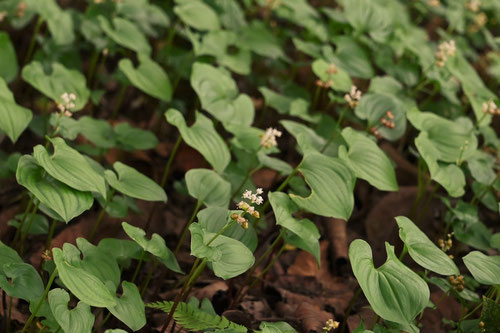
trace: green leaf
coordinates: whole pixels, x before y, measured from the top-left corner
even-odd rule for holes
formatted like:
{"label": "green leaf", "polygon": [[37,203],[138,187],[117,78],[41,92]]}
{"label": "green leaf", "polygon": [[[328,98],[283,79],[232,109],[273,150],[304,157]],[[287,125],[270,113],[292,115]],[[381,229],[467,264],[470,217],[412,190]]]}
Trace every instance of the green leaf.
{"label": "green leaf", "polygon": [[468,269],[471,273],[475,280],[482,284],[491,285],[500,285],[500,256],[488,256],[478,251],[473,251],[463,257],[464,263]]}
{"label": "green leaf", "polygon": [[95,119],[88,116],[84,116],[78,119],[78,128],[80,133],[98,147],[108,149],[114,147],[116,144],[116,140],[115,135],[111,126],[106,120],[99,119]]}
{"label": "green leaf", "polygon": [[[206,258],[208,262],[212,264],[212,268],[215,275],[225,280],[235,277],[247,271],[253,265],[255,260],[253,254],[244,244],[237,240],[221,235],[216,238],[212,241],[216,233],[209,232],[201,228],[200,224],[194,222],[189,228],[191,232],[191,254],[199,258]],[[210,245],[206,245],[211,241]]]}
{"label": "green leaf", "polygon": [[64,253],[60,248],[53,248],[52,251],[55,265],[58,269],[59,277],[64,284],[78,299],[91,306],[100,307],[114,307],[117,303],[115,299],[116,297],[101,280],[84,269],[73,265],[71,262],[72,258],[67,258],[68,254]]}
{"label": "green leaf", "polygon": [[56,179],[75,189],[82,191],[90,191],[99,193],[106,199],[106,186],[104,178],[92,168],[85,157],[76,150],[68,146],[62,138],[57,137],[52,139],[48,139],[52,144],[54,148],[54,152],[51,156],[42,145],[35,146],[33,155],[39,165],[42,166],[47,173]]}
{"label": "green leaf", "polygon": [[136,69],[131,60],[126,58],[120,60],[119,65],[120,70],[125,74],[135,87],[146,93],[163,101],[168,102],[172,99],[172,87],[169,78],[163,68],[158,64],[147,56],[140,54],[138,56],[140,64]]}
{"label": "green leaf", "polygon": [[500,328],[498,324],[500,321],[500,305],[492,299],[484,297],[483,299],[483,303],[481,315],[480,319],[484,324],[484,332],[493,333],[500,333]]}
{"label": "green leaf", "polygon": [[239,47],[245,48],[262,56],[271,58],[272,59],[287,59],[287,58],[283,51],[279,41],[275,34],[271,32],[263,21],[255,20],[248,25],[244,26],[238,36],[239,38]]}
{"label": "green leaf", "polygon": [[93,198],[90,192],[81,192],[70,187],[46,174],[43,168],[38,165],[33,157],[29,155],[25,155],[20,158],[16,174],[17,182],[28,189],[41,203],[55,212],[61,219],[67,223],[72,219],[90,208],[93,202]]}
{"label": "green leaf", "polygon": [[218,173],[222,173],[229,163],[231,158],[229,150],[225,142],[217,132],[211,120],[202,114],[203,113],[196,112],[196,122],[190,127],[187,126],[184,118],[180,112],[174,109],[169,109],[165,114],[167,121],[171,124],[177,127],[184,141],[190,146],[202,154],[204,157]]}
{"label": "green leaf", "polygon": [[[406,130],[406,113],[403,105],[394,95],[390,95],[378,93],[369,93],[363,95],[358,105],[355,110],[355,113],[359,118],[368,120],[368,126],[371,128],[376,127],[381,136],[391,141],[394,141],[402,137]],[[382,125],[381,121],[382,117],[387,119],[386,112],[390,110],[394,118],[390,120],[395,123],[395,128],[388,128]]]}
{"label": "green leaf", "polygon": [[253,103],[248,95],[240,94],[236,84],[228,72],[221,68],[217,68],[210,65],[196,62],[192,65],[191,85],[197,94],[201,102],[202,107],[216,118],[225,124],[227,123],[245,126],[250,126],[253,121],[255,111]]}
{"label": "green leaf", "polygon": [[133,127],[129,123],[123,122],[116,125],[114,129],[116,139],[119,146],[126,150],[132,151],[137,150],[144,150],[151,149],[155,148],[158,144],[158,140],[153,132]]}
{"label": "green leaf", "polygon": [[259,327],[261,331],[259,332],[264,333],[295,333],[297,332],[292,326],[285,322],[261,322],[260,326]]}
{"label": "green leaf", "polygon": [[0,66],[0,78],[3,78],[6,82],[10,82],[16,78],[19,70],[17,58],[15,50],[10,38],[9,33],[4,31],[0,31],[0,59],[2,59],[2,63]]}
{"label": "green leaf", "polygon": [[[213,207],[208,207],[200,211],[197,215],[198,222],[202,228],[210,232],[216,233],[224,227],[230,220],[230,216],[234,213],[241,213],[241,211],[235,210],[228,210],[224,207],[220,207],[212,206]],[[257,248],[258,239],[256,231],[252,224],[249,224],[249,229],[244,229],[238,224],[234,224],[226,230],[222,235],[235,239],[241,242],[253,252]]]}
{"label": "green leaf", "polygon": [[98,248],[107,253],[118,261],[121,266],[129,267],[130,259],[139,259],[143,250],[135,241],[122,239],[110,238],[104,238],[98,243]]}
{"label": "green leaf", "polygon": [[147,201],[158,201],[167,202],[167,197],[165,191],[156,183],[151,179],[139,172],[135,169],[120,162],[115,162],[113,167],[119,175],[117,176],[112,170],[105,170],[105,177],[110,186],[122,193],[131,197]]}
{"label": "green leaf", "polygon": [[100,26],[107,36],[119,45],[132,50],[140,54],[151,55],[151,47],[146,37],[135,24],[128,20],[118,17],[114,17],[111,24],[107,19],[102,16],[97,17]]}
{"label": "green leaf", "polygon": [[357,239],[350,244],[349,251],[349,256],[354,274],[359,283],[362,290],[373,309],[383,319],[406,325],[411,325],[415,317],[427,306],[430,295],[429,289],[426,283],[414,272],[399,261],[394,252],[394,247],[386,243],[387,259],[385,263],[378,268],[374,267],[371,248],[368,243],[363,240]]}
{"label": "green leaf", "polygon": [[347,73],[343,69],[336,67],[336,73],[329,73],[329,69],[331,65],[322,59],[316,59],[312,64],[312,69],[315,75],[318,76],[321,81],[326,82],[331,82],[331,89],[336,91],[347,92],[351,89],[352,81]]}
{"label": "green leaf", "polygon": [[220,24],[219,19],[216,13],[210,6],[206,5],[203,1],[197,0],[190,1],[184,1],[177,4],[174,8],[174,13],[179,16],[182,21],[188,25],[198,30],[217,30],[220,28]]}
{"label": "green leaf", "polygon": [[48,301],[52,312],[57,322],[61,327],[64,332],[85,333],[90,333],[94,324],[95,319],[94,315],[91,311],[90,306],[82,302],[78,302],[77,306],[69,311],[68,304],[70,300],[70,295],[63,289],[57,288],[50,291],[48,295]]}
{"label": "green leaf", "polygon": [[18,263],[11,262],[2,265],[2,273],[0,276],[0,288],[8,295],[14,298],[18,298],[29,301],[41,298],[44,292],[44,285],[40,276],[36,270],[32,265],[25,263]]}
{"label": "green leaf", "polygon": [[[191,304],[180,302],[176,309],[173,317],[178,324],[190,331],[196,331],[215,330],[216,332],[220,330],[229,330],[239,332],[247,332],[247,329],[243,326],[230,322],[227,318],[212,314],[206,312]],[[171,310],[174,303],[165,301],[163,302],[159,302],[148,304],[148,307],[161,310],[168,314]]]}
{"label": "green leaf", "polygon": [[23,263],[22,259],[16,251],[2,242],[0,240],[0,275],[4,275],[4,271],[3,269],[4,265],[14,263]]}
{"label": "green leaf", "polygon": [[312,254],[316,259],[319,267],[320,263],[320,247],[319,242],[320,234],[315,224],[308,219],[297,219],[292,215],[300,209],[285,193],[279,192],[270,192],[268,195],[270,203],[273,209],[274,214],[276,218],[276,224],[281,226],[293,233],[301,241],[296,244],[292,244]]}
{"label": "green leaf", "polygon": [[402,216],[400,216],[395,218],[399,227],[399,233],[400,237],[406,246],[411,257],[421,266],[429,270],[442,275],[459,275],[460,273],[453,260],[441,250],[409,219]]}
{"label": "green leaf", "polygon": [[0,130],[4,131],[14,144],[28,126],[32,118],[32,113],[30,110],[16,104],[14,97],[3,78],[0,77]]}
{"label": "green leaf", "polygon": [[74,30],[73,17],[72,13],[66,10],[62,10],[58,5],[56,0],[28,0],[27,5],[30,9],[36,11],[44,21],[46,21],[49,30],[54,40],[57,45],[67,45],[72,44],[75,38]]}
{"label": "green leaf", "polygon": [[342,134],[349,147],[348,153],[342,145],[339,151],[339,157],[345,161],[353,170],[356,176],[367,181],[372,185],[380,190],[391,191],[398,191],[398,186],[393,165],[391,161],[379,147],[376,143],[361,133],[356,131],[349,127],[342,130]]}
{"label": "green leaf", "polygon": [[353,190],[355,182],[355,177],[345,163],[341,159],[328,157],[319,153],[310,151],[306,153],[298,169],[302,174],[311,190],[310,196],[305,197],[289,194],[293,201],[300,207],[315,214],[328,217],[333,217],[348,220],[352,212],[354,204]]}
{"label": "green leaf", "polygon": [[134,331],[141,329],[146,323],[145,308],[140,292],[135,284],[127,281],[123,281],[122,284],[123,293],[121,297],[116,299],[117,305],[113,307],[107,307],[110,312],[117,318],[124,323],[131,329]]}
{"label": "green leaf", "polygon": [[[44,215],[36,214],[30,214],[32,213],[26,215],[25,223],[23,223],[22,232],[33,235],[40,235],[47,234],[49,229],[49,223],[47,219]],[[22,218],[24,214],[19,214],[15,216],[15,219],[9,221],[7,225],[14,226],[15,228],[19,228]]]}
{"label": "green leaf", "polygon": [[190,195],[206,205],[207,206],[227,207],[231,197],[231,184],[214,171],[207,169],[192,169],[187,172],[185,176],[187,188]]}
{"label": "green leaf", "polygon": [[359,32],[363,33],[364,32],[369,33],[372,38],[379,42],[383,42],[390,35],[395,19],[392,15],[392,11],[388,10],[387,6],[382,5],[381,2],[373,0],[343,0],[342,3],[344,10],[345,17],[350,24]]}
{"label": "green leaf", "polygon": [[161,236],[156,233],[153,234],[149,241],[146,237],[146,232],[140,228],[131,225],[126,222],[122,222],[122,226],[126,234],[138,244],[146,251],[152,254],[158,258],[164,265],[173,271],[178,273],[182,273],[182,270],[181,270],[173,252],[167,247],[165,241]]}
{"label": "green leaf", "polygon": [[81,110],[87,103],[90,93],[90,92],[86,85],[86,80],[84,75],[80,71],[68,69],[59,63],[52,63],[50,73],[46,73],[42,64],[38,61],[34,61],[24,67],[22,71],[22,78],[38,90],[57,103],[65,104],[61,96],[65,93],[71,94],[72,93],[76,95],[76,100],[74,101],[75,107],[71,109],[72,112]]}

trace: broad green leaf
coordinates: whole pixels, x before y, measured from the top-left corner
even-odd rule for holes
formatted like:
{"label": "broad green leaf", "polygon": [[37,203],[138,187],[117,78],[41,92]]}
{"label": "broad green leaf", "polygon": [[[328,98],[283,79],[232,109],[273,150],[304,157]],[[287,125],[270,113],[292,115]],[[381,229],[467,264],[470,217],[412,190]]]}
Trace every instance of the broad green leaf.
{"label": "broad green leaf", "polygon": [[121,148],[129,151],[153,149],[158,145],[158,140],[153,132],[130,126],[127,122],[123,122],[118,124],[114,127],[115,136],[118,144]]}
{"label": "broad green leaf", "polygon": [[430,295],[429,289],[426,283],[414,272],[399,261],[394,252],[394,247],[386,243],[387,260],[383,265],[378,268],[374,267],[370,245],[363,240],[357,239],[350,244],[349,251],[349,256],[355,277],[358,281],[363,292],[375,312],[381,317],[386,320],[406,325],[411,325],[415,317],[427,306]]}
{"label": "broad green leaf", "polygon": [[291,237],[285,234],[285,241],[310,253],[314,256],[319,266],[320,264],[320,247],[319,242],[320,234],[315,224],[308,219],[297,219],[292,215],[298,211],[299,211],[299,207],[284,193],[280,192],[273,192],[268,194],[270,203],[276,218],[276,224],[282,226],[294,235]]}
{"label": "broad green leaf", "polygon": [[187,126],[184,118],[180,112],[174,109],[169,109],[165,114],[167,121],[171,124],[177,127],[183,139],[187,144],[201,153],[217,172],[222,173],[229,163],[231,158],[229,150],[225,142],[217,132],[214,127],[212,121],[201,113],[196,112],[196,122],[190,127]]}
{"label": "broad green leaf", "polygon": [[[483,301],[482,310],[480,320],[484,325],[484,332],[493,333],[500,333],[500,328],[498,324],[500,320],[500,306],[495,300],[488,298],[484,297],[482,301]],[[465,332],[467,330],[462,330]],[[477,328],[477,323],[476,326]]]}
{"label": "broad green leaf", "polygon": [[75,94],[76,98],[74,102],[75,106],[71,111],[79,111],[86,105],[90,94],[90,92],[86,85],[86,81],[85,77],[80,71],[69,69],[58,63],[52,63],[50,73],[45,72],[43,65],[39,61],[34,61],[24,67],[22,71],[22,78],[38,90],[56,102],[61,104],[65,104],[61,96],[65,93],[71,94],[71,93]]}
{"label": "broad green leaf", "polygon": [[0,240],[0,275],[4,275],[4,271],[3,269],[4,265],[14,263],[23,263],[22,259],[16,251],[2,242]]}
{"label": "broad green leaf", "polygon": [[13,143],[15,143],[24,130],[27,128],[32,118],[32,113],[30,110],[20,106],[15,102],[14,97],[3,78],[0,77],[0,130],[6,133]]}
{"label": "broad green leaf", "polygon": [[202,107],[216,118],[225,124],[228,123],[245,126],[249,126],[253,121],[255,111],[253,103],[248,95],[240,94],[236,84],[228,72],[221,68],[217,68],[207,64],[197,62],[192,65],[191,85],[197,94],[201,102]]}
{"label": "broad green leaf", "polygon": [[108,149],[114,147],[116,144],[116,140],[115,135],[111,126],[106,120],[99,119],[95,119],[88,116],[84,116],[78,119],[78,128],[80,133],[98,147]]}
{"label": "broad green leaf", "polygon": [[350,148],[347,152],[343,146],[339,151],[339,157],[345,161],[353,170],[356,176],[367,181],[372,185],[380,190],[391,191],[398,191],[398,186],[393,165],[390,160],[374,141],[349,127],[342,130],[342,135]]}
{"label": "broad green leaf", "polygon": [[139,172],[135,169],[120,162],[115,162],[113,167],[119,175],[117,176],[114,171],[108,170],[105,171],[105,177],[110,186],[122,193],[131,197],[147,201],[158,201],[167,202],[167,197],[165,191],[156,183],[151,179]]}
{"label": "broad green leaf", "polygon": [[333,40],[336,46],[335,55],[338,60],[340,68],[344,69],[350,76],[367,79],[371,79],[375,74],[369,57],[362,47],[350,36],[341,35],[333,37]]}
{"label": "broad green leaf", "polygon": [[122,284],[123,293],[121,297],[116,298],[117,306],[107,308],[114,316],[127,325],[132,331],[137,331],[143,327],[146,323],[145,308],[140,292],[135,284],[127,281],[123,281]]}
{"label": "broad green leaf", "polygon": [[59,248],[52,249],[55,266],[58,268],[59,277],[66,287],[81,301],[91,306],[100,307],[114,307],[117,303],[115,299],[116,297],[106,286],[100,279],[86,271],[85,269],[72,265],[70,261],[71,259],[66,257],[66,254]]}
{"label": "broad green leaf", "polygon": [[310,195],[306,197],[290,194],[293,201],[300,207],[308,211],[318,215],[343,219],[348,220],[352,212],[354,205],[353,189],[355,182],[355,177],[345,163],[341,160],[337,158],[331,158],[316,152],[307,152],[299,166],[299,171],[304,177],[311,191]]}
{"label": "broad green leaf", "polygon": [[173,271],[178,273],[182,273],[178,263],[172,251],[166,246],[165,241],[161,236],[156,233],[153,234],[149,241],[146,236],[146,232],[140,228],[131,225],[126,222],[122,222],[122,226],[126,234],[138,244],[146,251],[152,254],[158,258],[164,265]]}
{"label": "broad green leaf", "polygon": [[[26,215],[25,223],[24,223],[22,228],[22,232],[33,235],[40,235],[47,234],[49,229],[49,223],[47,219],[44,215],[38,214],[30,214],[32,213]],[[14,226],[15,228],[19,228],[21,219],[25,214],[19,214],[15,216],[15,219],[9,221],[7,225]]]}
{"label": "broad green leaf", "polygon": [[55,212],[61,219],[67,223],[72,219],[90,208],[93,202],[93,198],[91,192],[81,192],[70,187],[46,174],[45,170],[37,164],[35,159],[29,155],[24,155],[19,161],[16,176],[17,182],[28,189],[41,203]]}
{"label": "broad green leaf", "polygon": [[[376,93],[369,93],[363,95],[355,111],[356,116],[362,119],[366,119],[370,128],[376,127],[381,136],[391,141],[394,141],[400,138],[406,131],[406,112],[403,104],[395,97],[391,95]],[[388,119],[387,114],[389,110],[394,117],[391,121],[395,123],[395,128],[387,128],[381,123],[381,119],[384,118]]]}
{"label": "broad green leaf", "polygon": [[68,304],[70,300],[70,295],[63,289],[57,288],[50,291],[48,295],[48,301],[51,310],[57,322],[61,327],[64,332],[85,333],[91,333],[95,319],[94,315],[91,311],[90,306],[80,301],[77,306],[70,310],[68,308]]}
{"label": "broad green leaf", "polygon": [[143,250],[135,241],[122,239],[110,238],[106,238],[99,241],[98,247],[103,251],[110,254],[114,258],[118,261],[121,266],[129,267],[130,259],[139,259]]}
{"label": "broad green leaf", "polygon": [[396,19],[391,11],[388,10],[387,6],[382,5],[380,1],[370,0],[342,0],[342,4],[344,8],[344,15],[347,20],[357,31],[362,33],[364,32],[369,33],[372,38],[379,42],[384,42],[392,31],[392,26]]}
{"label": "broad green leaf", "polygon": [[283,95],[272,90],[266,87],[259,87],[258,89],[260,93],[264,96],[264,98],[266,105],[271,107],[276,110],[281,114],[289,114],[290,108],[293,98]]}
{"label": "broad green leaf", "polygon": [[328,63],[322,59],[316,59],[312,64],[312,69],[315,75],[318,76],[321,81],[326,82],[331,82],[330,88],[336,91],[347,92],[351,89],[352,81],[348,74],[342,69],[338,67],[335,68],[335,73],[330,73],[330,66],[333,65]]}
{"label": "broad green leaf", "polygon": [[44,285],[40,276],[36,270],[32,265],[25,263],[16,263],[12,262],[4,264],[2,268],[3,272],[0,276],[0,288],[8,295],[14,298],[18,298],[29,301],[41,298],[44,291]]}
{"label": "broad green leaf", "polygon": [[38,13],[43,20],[47,22],[48,29],[57,45],[67,45],[72,44],[75,38],[73,23],[73,16],[69,11],[61,9],[55,0],[27,0],[27,6]]}
{"label": "broad green leaf", "polygon": [[453,260],[441,250],[409,219],[400,215],[396,220],[399,227],[399,235],[406,246],[411,257],[421,266],[429,270],[442,275],[459,275],[460,273]]}
{"label": "broad green leaf", "polygon": [[191,232],[191,254],[199,258],[206,258],[211,265],[215,275],[225,280],[235,277],[247,271],[253,265],[255,260],[253,254],[244,244],[237,240],[221,235],[213,240],[216,233],[209,232],[201,228],[200,224],[194,222],[189,228]]}
{"label": "broad green leaf", "polygon": [[109,38],[111,39],[119,45],[132,50],[140,54],[151,55],[151,47],[146,37],[138,28],[135,24],[128,20],[118,17],[113,17],[112,23],[102,16],[98,16],[99,25]]}
{"label": "broad green leaf", "polygon": [[206,5],[203,1],[199,0],[194,0],[190,1],[183,1],[177,4],[174,8],[174,12],[183,22],[192,27],[199,30],[219,30],[220,26],[219,18],[214,10],[210,6]]}
{"label": "broad green leaf", "polygon": [[273,157],[269,156],[264,152],[263,151],[259,151],[257,155],[257,157],[260,163],[265,167],[278,171],[282,175],[288,175],[292,173],[293,169],[288,163],[278,158]]}
{"label": "broad green leaf", "polygon": [[56,137],[52,139],[48,139],[52,144],[54,148],[54,152],[51,156],[43,145],[39,145],[35,146],[33,155],[39,165],[50,175],[56,179],[75,189],[82,191],[86,191],[97,192],[106,198],[106,186],[104,177],[95,171],[88,162],[87,159],[76,150],[70,147],[65,143],[64,139]]}
{"label": "broad green leaf", "polygon": [[187,172],[185,176],[187,188],[190,195],[198,200],[208,206],[227,207],[231,197],[231,184],[214,171],[207,169],[192,169]]}
{"label": "broad green leaf", "polygon": [[[290,133],[295,137],[302,153],[307,150],[311,149],[320,152],[323,150],[327,142],[328,141],[316,133],[313,129],[306,125],[294,121],[286,120],[281,120],[280,123]],[[332,144],[324,151],[325,155],[332,155],[331,148],[335,145]]]}
{"label": "broad green leaf", "polygon": [[123,16],[135,22],[141,30],[149,36],[156,37],[161,37],[161,32],[156,31],[157,27],[168,27],[170,20],[165,11],[158,6],[149,3],[149,0],[126,0],[116,3],[118,13]]}
{"label": "broad green leaf", "polygon": [[262,322],[259,327],[260,331],[260,333],[295,333],[297,332],[292,326],[285,322]]}
{"label": "broad green leaf", "polygon": [[467,158],[467,164],[473,178],[482,184],[487,185],[491,184],[495,181],[496,175],[494,171],[495,157],[487,153],[480,150],[476,150],[471,157]]}
{"label": "broad green leaf", "polygon": [[127,332],[121,329],[109,329],[104,332],[106,333],[127,333]]}
{"label": "broad green leaf", "polygon": [[0,66],[0,78],[3,78],[6,82],[10,82],[16,78],[19,70],[18,65],[15,49],[11,41],[10,37],[8,33],[4,31],[0,31],[0,59],[2,59],[2,63]]}
{"label": "broad green leaf", "polygon": [[[241,211],[233,210],[229,210],[225,207],[221,207],[211,206],[213,207],[208,207],[200,211],[197,215],[198,222],[202,228],[210,232],[217,233],[230,221],[231,214],[236,213],[241,213]],[[254,252],[257,246],[258,240],[257,234],[252,224],[249,224],[249,229],[244,229],[238,224],[234,224],[225,231],[222,235],[235,239],[241,242],[253,252]]]}
{"label": "broad green leaf", "polygon": [[255,20],[244,27],[239,35],[239,47],[245,48],[262,56],[271,58],[272,59],[287,59],[287,58],[282,49],[281,44],[277,37],[268,28],[263,21]]}
{"label": "broad green leaf", "polygon": [[482,284],[491,285],[500,285],[500,256],[488,256],[478,251],[473,251],[463,257],[464,263],[468,269],[471,273],[475,280]]}
{"label": "broad green leaf", "polygon": [[163,101],[168,102],[172,99],[172,87],[169,78],[163,68],[158,64],[147,56],[140,54],[138,56],[140,64],[136,69],[131,60],[126,58],[120,60],[119,65],[120,70],[125,74],[135,87],[146,93]]}

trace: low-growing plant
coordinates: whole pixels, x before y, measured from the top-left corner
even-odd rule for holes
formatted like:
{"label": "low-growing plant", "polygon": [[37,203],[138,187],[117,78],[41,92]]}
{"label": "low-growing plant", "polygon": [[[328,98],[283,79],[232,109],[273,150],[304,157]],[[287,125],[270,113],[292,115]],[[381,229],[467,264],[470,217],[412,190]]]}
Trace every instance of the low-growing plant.
{"label": "low-growing plant", "polygon": [[[428,311],[439,308],[447,295],[462,308],[458,318],[441,318],[440,329],[456,332],[498,332],[500,328],[500,236],[498,224],[500,183],[497,92],[500,86],[500,2],[493,0],[339,0],[330,2],[298,0],[95,0],[79,1],[33,0],[5,0],[0,3],[0,176],[2,180],[1,221],[0,270],[2,332],[33,332],[70,333],[173,332],[177,329],[208,332],[292,332],[301,331],[406,332],[431,331],[423,319]],[[385,241],[386,261],[378,268],[364,230],[351,233],[348,257],[357,285],[346,309],[322,307],[328,318],[312,318],[313,326],[300,318],[265,318],[248,323],[221,315],[238,309],[258,285],[265,285],[275,263],[296,249],[308,253],[317,267],[325,264],[321,241],[329,238],[322,223],[365,219],[367,196],[400,191],[403,184],[416,186],[411,209],[388,225]],[[229,281],[223,306],[192,295],[204,274]],[[428,227],[429,206],[437,200],[444,212],[436,221],[434,233]],[[350,320],[367,301],[376,318],[373,322]],[[105,224],[113,219],[127,220],[109,238]],[[74,236],[56,238],[77,224],[86,226]],[[401,181],[401,168],[416,170],[409,181]],[[399,230],[400,242],[389,235],[393,227]],[[430,297],[433,290],[443,291],[437,301]]]}

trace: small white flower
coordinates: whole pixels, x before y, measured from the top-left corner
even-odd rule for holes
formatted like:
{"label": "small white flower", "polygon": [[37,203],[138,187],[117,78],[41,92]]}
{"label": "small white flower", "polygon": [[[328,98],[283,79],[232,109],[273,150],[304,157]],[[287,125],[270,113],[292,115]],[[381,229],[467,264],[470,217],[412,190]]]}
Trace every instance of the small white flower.
{"label": "small white flower", "polygon": [[263,189],[261,188],[257,188],[256,190],[256,194],[259,195],[263,194]]}
{"label": "small white flower", "polygon": [[5,18],[7,16],[7,12],[5,11],[1,11],[0,14],[0,22],[2,22]]}
{"label": "small white flower", "polygon": [[471,0],[471,1],[467,3],[467,8],[473,12],[478,12],[480,8],[481,4],[480,0]]}
{"label": "small white flower", "polygon": [[358,104],[361,98],[362,93],[361,92],[361,91],[357,89],[357,87],[353,85],[350,90],[349,94],[345,94],[344,98],[351,108],[354,109]]}
{"label": "small white flower", "polygon": [[500,110],[494,101],[490,100],[489,102],[484,102],[482,105],[482,109],[483,113],[485,113],[493,115],[498,115],[500,114]]}
{"label": "small white flower", "polygon": [[444,67],[449,56],[454,56],[456,52],[456,44],[454,40],[451,40],[446,42],[446,41],[439,44],[438,49],[435,55],[436,57],[436,65],[440,67]]}
{"label": "small white flower", "polygon": [[282,132],[274,128],[269,127],[266,131],[261,137],[261,146],[266,147],[264,148],[269,148],[277,146],[276,136],[277,137],[281,137],[282,133]]}

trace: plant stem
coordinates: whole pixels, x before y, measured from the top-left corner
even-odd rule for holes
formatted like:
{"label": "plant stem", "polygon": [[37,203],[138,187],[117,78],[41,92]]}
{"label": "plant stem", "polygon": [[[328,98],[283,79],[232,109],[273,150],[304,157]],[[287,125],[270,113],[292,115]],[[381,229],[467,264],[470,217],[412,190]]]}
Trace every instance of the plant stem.
{"label": "plant stem", "polygon": [[95,235],[104,216],[106,212],[106,210],[114,195],[115,190],[111,188],[111,191],[102,208],[99,214],[97,219],[94,224],[93,227],[88,236],[88,240],[92,243]]}
{"label": "plant stem", "polygon": [[131,282],[134,283],[137,277],[143,262],[146,252],[147,251],[143,250],[140,257],[133,275]]}
{"label": "plant stem", "polygon": [[50,248],[53,237],[55,230],[56,225],[57,223],[57,219],[53,219],[51,223],[51,225],[48,236],[46,241],[45,248],[48,249]]}
{"label": "plant stem", "polygon": [[34,198],[34,196],[31,196],[27,206],[24,212],[22,217],[18,228],[17,229],[13,240],[11,246],[12,247],[14,248],[21,234],[21,230],[25,221],[26,218],[33,204]]}
{"label": "plant stem", "polygon": [[143,295],[149,284],[151,280],[153,273],[156,269],[158,265],[158,260],[153,256],[152,261],[153,259],[153,263],[151,267],[148,272],[148,274],[144,283],[142,287],[140,292],[141,296]]}
{"label": "plant stem", "polygon": [[107,314],[99,324],[92,332],[95,333],[97,333],[105,324],[109,319],[111,316],[111,312],[108,312]]}
{"label": "plant stem", "polygon": [[120,89],[117,102],[114,109],[110,119],[113,120],[115,120],[116,116],[117,116],[123,102],[123,100],[125,96],[126,90],[128,87],[128,85],[124,84],[123,84]]}
{"label": "plant stem", "polygon": [[341,326],[340,331],[341,333],[345,332],[345,328],[347,327],[347,321],[350,314],[354,305],[354,304],[361,293],[361,291],[362,291],[360,287],[358,287],[350,301],[348,306],[345,312],[344,319]]}
{"label": "plant stem", "polygon": [[28,234],[34,219],[36,213],[38,209],[40,203],[41,202],[37,200],[37,202],[34,207],[32,212],[30,215],[28,223],[26,232],[23,232],[21,229],[21,235],[20,254],[22,256],[24,249],[24,242]]}
{"label": "plant stem", "polygon": [[[289,182],[298,171],[302,163],[302,160],[295,168],[280,185],[276,190],[275,192],[279,192],[283,190],[288,184]],[[265,212],[268,207],[269,207],[270,203],[269,199],[268,198],[262,208],[262,212]],[[255,227],[257,226],[260,220],[259,218],[255,223],[254,226]]]}
{"label": "plant stem", "polygon": [[174,255],[176,255],[180,249],[183,243],[189,229],[189,227],[192,223],[196,217],[197,214],[203,203],[199,200],[198,200],[190,218],[187,223],[183,227],[181,235],[174,251]]}
{"label": "plant stem", "polygon": [[29,47],[24,60],[24,64],[27,64],[30,60],[35,47],[36,39],[43,23],[43,20],[41,16],[38,16],[38,17],[32,36],[29,46]]}
{"label": "plant stem", "polygon": [[57,266],[50,277],[46,287],[43,295],[36,307],[34,311],[31,315],[28,320],[25,324],[21,332],[21,333],[25,333],[27,329],[31,324],[36,315],[44,301],[47,296],[51,286],[56,276],[58,271]]}
{"label": "plant stem", "polygon": [[95,72],[96,66],[99,59],[100,53],[97,49],[94,49],[92,54],[90,63],[89,72],[87,79],[87,83],[88,82],[90,87],[91,87],[91,83],[93,79]]}
{"label": "plant stem", "polygon": [[233,193],[231,196],[230,203],[234,199],[236,195],[240,192],[247,181],[254,173],[260,169],[261,165],[260,165],[246,173],[244,180],[243,180],[239,186]]}

